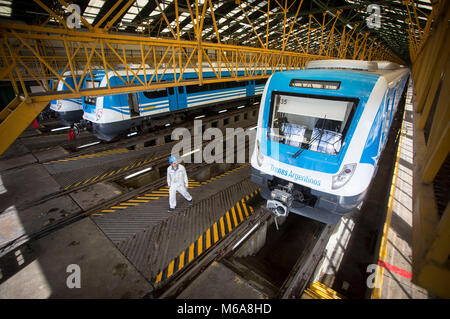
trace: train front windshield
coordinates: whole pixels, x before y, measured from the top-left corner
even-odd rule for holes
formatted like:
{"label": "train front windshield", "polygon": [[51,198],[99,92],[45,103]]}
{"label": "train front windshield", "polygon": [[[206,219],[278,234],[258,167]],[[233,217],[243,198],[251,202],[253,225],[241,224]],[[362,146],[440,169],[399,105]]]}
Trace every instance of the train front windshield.
{"label": "train front windshield", "polygon": [[272,96],[268,135],[269,139],[274,142],[281,143],[299,148],[334,155],[339,153],[354,112],[357,104],[356,100],[334,99],[327,99],[322,96],[319,98],[308,96],[293,94],[273,92]]}

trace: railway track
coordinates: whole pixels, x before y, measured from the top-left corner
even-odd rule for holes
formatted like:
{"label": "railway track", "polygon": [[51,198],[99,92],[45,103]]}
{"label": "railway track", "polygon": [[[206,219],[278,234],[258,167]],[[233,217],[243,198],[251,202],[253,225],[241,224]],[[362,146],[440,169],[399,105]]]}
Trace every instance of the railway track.
{"label": "railway track", "polygon": [[[81,219],[92,215],[110,207],[134,198],[142,194],[157,190],[166,184],[166,177],[164,176],[150,183],[114,197],[99,204],[85,210],[81,208],[70,216],[62,219],[31,234],[26,234],[8,242],[0,247],[0,257],[6,254],[18,246],[32,240],[36,240],[50,234],[55,231],[73,223]],[[50,200],[68,195],[73,192],[90,186],[100,181],[95,181],[71,189],[59,191],[45,196],[35,201],[24,203],[16,208],[20,210],[36,206]],[[102,180],[102,182],[107,181],[116,181],[123,178],[124,176],[145,168],[167,163],[167,159],[170,154],[170,148],[167,153],[162,154],[157,158],[136,169],[131,169],[120,173],[116,175]],[[186,172],[190,175],[212,164],[202,163],[186,164]],[[235,148],[234,153],[248,149],[249,143],[247,138],[245,144],[239,145]],[[209,143],[210,142],[202,142],[202,148]],[[251,124],[243,129],[252,128]],[[220,155],[225,156],[225,151]]]}
{"label": "railway track", "polygon": [[[179,128],[184,128],[192,129],[192,123],[197,117],[194,115],[188,116],[184,122],[172,125],[168,127],[163,126],[148,133],[126,137],[116,141],[109,142],[101,141],[86,132],[82,132],[83,140],[73,141],[67,141],[65,137],[68,135],[59,133],[52,136],[58,140],[49,142],[53,146],[42,145],[37,149],[32,150],[27,153],[19,152],[20,157],[29,154],[35,154],[35,160],[29,163],[25,163],[18,166],[13,165],[10,169],[15,169],[30,165],[37,163],[46,164],[53,162],[67,160],[73,160],[80,157],[93,156],[100,153],[104,153],[115,150],[122,149],[132,150],[139,146],[148,144],[158,146],[157,140],[170,138],[172,130]],[[201,119],[205,125],[211,125],[216,122],[228,117],[240,116],[241,114],[253,112],[258,112],[259,105],[256,101],[253,105],[242,108],[237,108],[224,113],[210,113]],[[27,140],[42,140],[44,136],[33,136],[22,139]],[[1,157],[2,160],[14,160],[7,154]],[[63,151],[48,154],[58,146]],[[26,148],[28,147],[19,138],[19,143]],[[61,137],[64,137],[64,141],[61,141]]]}
{"label": "railway track", "polygon": [[[112,182],[147,168],[161,165],[167,163],[167,159],[171,153],[171,145],[177,141],[173,141],[160,145],[153,146],[148,149],[148,155],[144,157],[139,158],[134,162],[117,169],[112,169],[97,176],[93,176],[88,179],[74,181],[74,182],[64,187],[59,191],[47,195],[37,200],[26,202],[16,207],[19,209],[24,209],[41,204],[46,201],[59,197],[70,194],[74,192],[79,191],[100,182]],[[235,116],[245,112],[241,110],[236,110],[238,111],[232,112],[226,116]],[[253,122],[249,125],[243,127],[244,130],[248,129],[257,124]],[[121,146],[122,148],[131,142],[124,145],[119,142],[114,146],[116,147]],[[201,144],[202,150],[210,141],[206,141]],[[76,159],[73,157],[68,157],[63,159],[65,160]],[[258,108],[254,107],[244,111],[251,110],[252,111]],[[213,121],[213,119],[209,119],[207,123]],[[134,145],[138,142],[132,142],[131,145]],[[77,156],[86,156],[86,154],[82,155]],[[144,139],[140,139],[141,143]],[[56,160],[51,162],[58,162]],[[215,118],[216,121],[219,118]]]}
{"label": "railway track", "polygon": [[[67,141],[67,133],[58,133],[27,136],[19,138],[19,142],[31,148],[30,153],[48,151],[58,146],[62,147],[66,151],[70,154],[59,154],[41,161],[38,158],[38,163],[42,163],[81,156],[106,151],[117,148],[132,148],[136,145],[157,139],[171,134],[172,130],[181,127],[191,128],[193,120],[197,117],[197,113],[189,114],[189,112],[184,121],[180,123],[176,123],[173,121],[169,127],[163,126],[156,127],[150,132],[132,136],[124,136],[119,140],[108,142],[99,140],[85,131],[81,132],[78,136],[83,139],[74,141]],[[244,108],[236,108],[225,113],[219,114],[216,111],[226,106],[217,107],[213,108],[202,120],[205,124],[211,123],[227,117],[239,115],[249,111],[257,111],[259,108],[259,97],[253,104]],[[33,149],[29,144],[32,141],[38,141],[51,138],[56,139],[49,141],[48,144],[41,144]],[[92,146],[85,147],[83,146],[92,144]]]}

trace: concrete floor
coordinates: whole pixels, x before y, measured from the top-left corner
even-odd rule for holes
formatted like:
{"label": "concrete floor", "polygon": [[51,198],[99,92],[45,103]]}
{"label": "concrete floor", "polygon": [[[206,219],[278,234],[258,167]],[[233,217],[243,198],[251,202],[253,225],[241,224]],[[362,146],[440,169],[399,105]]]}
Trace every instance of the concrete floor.
{"label": "concrete floor", "polygon": [[[151,286],[105,236],[90,219],[86,218],[37,241],[19,248],[0,259],[1,276],[0,281],[0,298],[116,298],[141,298],[152,290]],[[68,283],[77,284],[76,271],[69,268],[71,264],[79,267],[79,279],[80,287],[69,288]]]}
{"label": "concrete floor", "polygon": [[386,257],[384,263],[383,278],[381,282],[381,299],[400,299],[433,298],[433,295],[429,293],[424,289],[411,283],[412,264],[412,225],[413,205],[412,201],[413,163],[413,107],[411,102],[412,90],[412,85],[408,89],[405,109],[405,117],[400,152],[392,212],[387,239]]}
{"label": "concrete floor", "polygon": [[[117,249],[115,245],[107,238],[91,219],[85,218],[38,240],[28,243],[14,245],[14,249],[0,258],[0,299],[17,298],[140,298],[152,291],[152,286]],[[25,203],[52,193],[61,188],[41,165],[32,162],[24,166],[15,166],[12,160],[2,160],[0,167],[1,184],[0,203],[0,246],[21,236],[29,235],[64,218],[96,205],[103,201],[121,193],[120,189],[109,183],[100,183],[65,196],[49,200],[41,204],[26,208]],[[67,282],[77,283],[76,272],[78,268],[80,272],[79,280],[80,288],[69,288]]]}

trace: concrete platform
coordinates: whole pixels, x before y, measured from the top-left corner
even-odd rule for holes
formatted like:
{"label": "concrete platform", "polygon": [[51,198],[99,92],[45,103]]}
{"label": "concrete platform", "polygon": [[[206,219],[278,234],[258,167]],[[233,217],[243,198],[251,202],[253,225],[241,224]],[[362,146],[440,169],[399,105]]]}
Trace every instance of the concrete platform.
{"label": "concrete platform", "polygon": [[[371,185],[370,190],[361,208],[355,211],[341,220],[328,244],[325,258],[322,264],[318,269],[314,279],[332,289],[347,298],[403,299],[424,298],[434,297],[423,289],[414,285],[411,281],[412,263],[412,173],[413,148],[412,123],[412,106],[410,102],[412,90],[411,85],[407,92],[405,108],[405,118],[403,124],[403,133],[398,135],[402,130],[402,120],[403,113],[399,112],[393,122],[387,145],[379,160],[377,174]],[[394,171],[394,165],[398,161],[398,171]],[[397,155],[398,145],[400,146],[400,151]],[[384,229],[388,230],[383,236]],[[394,198],[390,197],[393,192]]]}
{"label": "concrete platform", "polygon": [[[102,233],[90,219],[84,219],[37,241],[28,246],[23,246],[0,259],[0,267],[2,276],[0,278],[0,298],[106,298],[139,298],[152,291],[152,287]],[[66,282],[76,283],[76,280],[69,276],[74,274],[73,270],[68,272],[68,265],[78,265],[80,272],[80,288],[69,288]]]}
{"label": "concrete platform", "polygon": [[32,154],[29,153],[19,157],[15,157],[7,159],[4,159],[0,161],[0,171],[3,171],[30,164],[35,163],[37,162],[37,158]]}
{"label": "concrete platform", "polygon": [[84,210],[86,211],[91,208],[102,203],[103,202],[122,194],[123,191],[116,186],[110,183],[97,183],[77,191],[70,193],[70,197]]}
{"label": "concrete platform", "polygon": [[413,106],[411,102],[412,94],[412,85],[408,89],[403,129],[403,133],[400,142],[400,151],[398,155],[398,169],[396,176],[393,177],[394,195],[391,215],[387,216],[385,224],[388,229],[387,235],[385,239],[386,245],[385,251],[381,251],[381,255],[386,254],[384,259],[382,255],[378,264],[383,268],[380,284],[381,294],[380,298],[385,299],[412,299],[435,298],[432,294],[411,282],[412,274],[412,227],[413,205],[412,201],[413,167]]}
{"label": "concrete platform", "polygon": [[39,205],[22,210],[17,209],[14,205],[9,207],[0,214],[0,246],[1,246],[21,236],[31,235],[45,227],[53,224],[65,218],[69,217],[73,214],[81,211],[80,207],[68,196],[65,196],[47,201]]}
{"label": "concrete platform", "polygon": [[38,161],[42,163],[69,154],[69,152],[59,145],[57,146],[47,150],[37,151],[32,154],[38,159]]}
{"label": "concrete platform", "polygon": [[5,171],[0,173],[5,192],[0,195],[0,212],[12,206],[19,207],[21,204],[42,198],[46,195],[59,191],[60,187],[45,169],[39,164],[33,164],[15,169]]}

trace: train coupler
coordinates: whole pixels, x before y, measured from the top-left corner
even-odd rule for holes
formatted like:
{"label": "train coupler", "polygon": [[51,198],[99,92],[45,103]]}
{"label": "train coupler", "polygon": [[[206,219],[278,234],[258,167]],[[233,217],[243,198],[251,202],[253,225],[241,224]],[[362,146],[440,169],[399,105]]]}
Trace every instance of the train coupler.
{"label": "train coupler", "polygon": [[277,219],[279,217],[287,217],[288,214],[293,202],[293,195],[287,191],[279,189],[276,189],[271,192],[271,199],[267,200],[266,207],[274,216],[274,220],[276,225],[277,230],[279,229]]}

